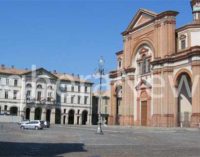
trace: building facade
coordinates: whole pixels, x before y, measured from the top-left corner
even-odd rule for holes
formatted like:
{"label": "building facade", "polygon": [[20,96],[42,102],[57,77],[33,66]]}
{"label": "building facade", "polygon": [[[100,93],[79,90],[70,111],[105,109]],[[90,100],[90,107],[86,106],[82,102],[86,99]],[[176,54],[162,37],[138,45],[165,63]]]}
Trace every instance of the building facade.
{"label": "building facade", "polygon": [[23,70],[17,69],[13,67],[9,68],[1,64],[0,71],[0,113],[18,116],[20,116],[24,119],[31,120],[46,120],[53,124],[73,124],[80,125],[91,124],[91,116],[92,108],[91,104],[92,98],[92,83],[79,78],[79,77],[71,75],[59,73],[55,71],[54,72],[50,72],[42,68],[37,69],[32,71],[27,70]]}
{"label": "building facade", "polygon": [[179,13],[175,11],[166,11],[158,14],[148,10],[140,9],[136,14],[126,30],[122,33],[124,45],[124,49],[121,51],[116,53],[117,59],[117,70],[110,72],[111,84],[111,114],[109,119],[109,123],[115,125],[139,125],[144,126],[167,127],[183,126],[188,127],[197,127],[200,122],[200,0],[193,0],[190,1],[192,9],[193,19],[191,23],[176,29],[176,17]]}
{"label": "building facade", "polygon": [[110,92],[108,89],[107,91],[103,91],[102,93],[101,108],[99,111],[99,105],[100,107],[99,102],[100,104],[99,96],[100,98],[100,93],[98,92],[93,93],[92,100],[92,123],[93,125],[97,125],[98,123],[98,114],[100,110],[101,112],[101,120],[103,123],[104,124],[108,124],[108,121],[111,107],[110,102]]}

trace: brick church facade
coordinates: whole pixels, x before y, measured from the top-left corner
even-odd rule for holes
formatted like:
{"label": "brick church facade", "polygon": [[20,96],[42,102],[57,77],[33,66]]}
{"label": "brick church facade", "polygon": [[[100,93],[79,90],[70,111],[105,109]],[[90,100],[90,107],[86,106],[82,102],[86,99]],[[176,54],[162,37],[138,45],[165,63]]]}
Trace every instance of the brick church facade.
{"label": "brick church facade", "polygon": [[126,30],[122,33],[124,45],[124,49],[116,53],[117,61],[117,69],[110,72],[111,84],[111,113],[109,117],[109,124],[114,125],[135,125],[142,126],[165,127],[174,127],[178,126],[191,127],[196,127],[200,122],[200,0],[194,0],[190,1],[192,9],[193,19],[191,23],[176,29],[176,17],[179,13],[175,11],[166,11],[158,14],[148,10],[140,9],[128,26]]}

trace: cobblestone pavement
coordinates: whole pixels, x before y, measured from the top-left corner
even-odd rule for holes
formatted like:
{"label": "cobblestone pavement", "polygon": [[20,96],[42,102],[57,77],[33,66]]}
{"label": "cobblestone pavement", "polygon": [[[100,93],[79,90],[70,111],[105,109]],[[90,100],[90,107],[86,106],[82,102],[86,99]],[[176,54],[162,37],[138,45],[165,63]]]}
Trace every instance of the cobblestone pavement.
{"label": "cobblestone pavement", "polygon": [[41,130],[21,130],[17,124],[6,124],[0,123],[0,156],[4,157],[8,156],[13,157],[20,157],[41,156],[52,157],[54,156],[61,157],[65,156],[70,157],[200,157],[200,130],[196,129],[183,129],[175,128],[171,129],[165,128],[152,128],[130,127],[103,127],[104,135],[95,134],[96,130],[96,126],[64,126],[58,125],[50,127],[52,128]]}

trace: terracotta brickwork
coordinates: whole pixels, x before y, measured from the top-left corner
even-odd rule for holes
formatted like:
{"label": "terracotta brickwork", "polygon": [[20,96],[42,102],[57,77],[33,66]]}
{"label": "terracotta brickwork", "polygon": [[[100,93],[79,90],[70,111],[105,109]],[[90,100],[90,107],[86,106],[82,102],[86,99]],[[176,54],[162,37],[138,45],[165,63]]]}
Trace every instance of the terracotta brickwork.
{"label": "terracotta brickwork", "polygon": [[[175,11],[166,11],[158,14],[148,10],[140,9],[135,16],[124,32],[122,33],[124,45],[124,49],[116,53],[118,64],[117,70],[110,72],[111,84],[111,112],[109,120],[109,124],[114,125],[137,125],[159,127],[174,127],[178,126],[193,127],[197,127],[200,122],[200,40],[198,36],[200,35],[200,24],[198,24],[198,19],[195,18],[191,24],[184,26],[180,28],[176,28],[176,17],[179,13]],[[122,91],[119,104],[119,98],[117,93],[116,93],[119,86]],[[196,5],[197,1],[192,1],[190,5]]]}

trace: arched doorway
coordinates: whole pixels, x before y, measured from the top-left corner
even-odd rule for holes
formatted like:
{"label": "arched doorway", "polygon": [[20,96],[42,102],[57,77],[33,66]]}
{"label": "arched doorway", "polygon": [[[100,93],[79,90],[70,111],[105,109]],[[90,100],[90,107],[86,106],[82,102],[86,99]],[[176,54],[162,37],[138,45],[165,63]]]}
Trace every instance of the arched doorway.
{"label": "arched doorway", "polygon": [[18,110],[18,108],[16,107],[11,107],[10,110],[10,115],[17,116]]}
{"label": "arched doorway", "polygon": [[30,120],[30,108],[26,108],[26,113],[25,118],[26,120]]}
{"label": "arched doorway", "polygon": [[74,114],[75,114],[74,110],[70,110],[68,114],[68,124],[74,124]]}
{"label": "arched doorway", "polygon": [[38,107],[38,108],[35,109],[35,114],[34,119],[37,120],[41,120],[42,109]]}
{"label": "arched doorway", "polygon": [[86,125],[87,121],[88,112],[85,110],[82,112],[82,125]]}
{"label": "arched doorway", "polygon": [[55,112],[55,124],[61,124],[61,110],[60,109],[56,109]]}
{"label": "arched doorway", "polygon": [[177,79],[177,90],[178,94],[177,107],[177,125],[180,126],[188,127],[190,126],[190,122],[192,110],[192,82],[190,76],[186,73],[184,72],[180,74]]}
{"label": "arched doorway", "polygon": [[46,112],[46,121],[50,122],[51,110],[52,109],[47,109]]}

